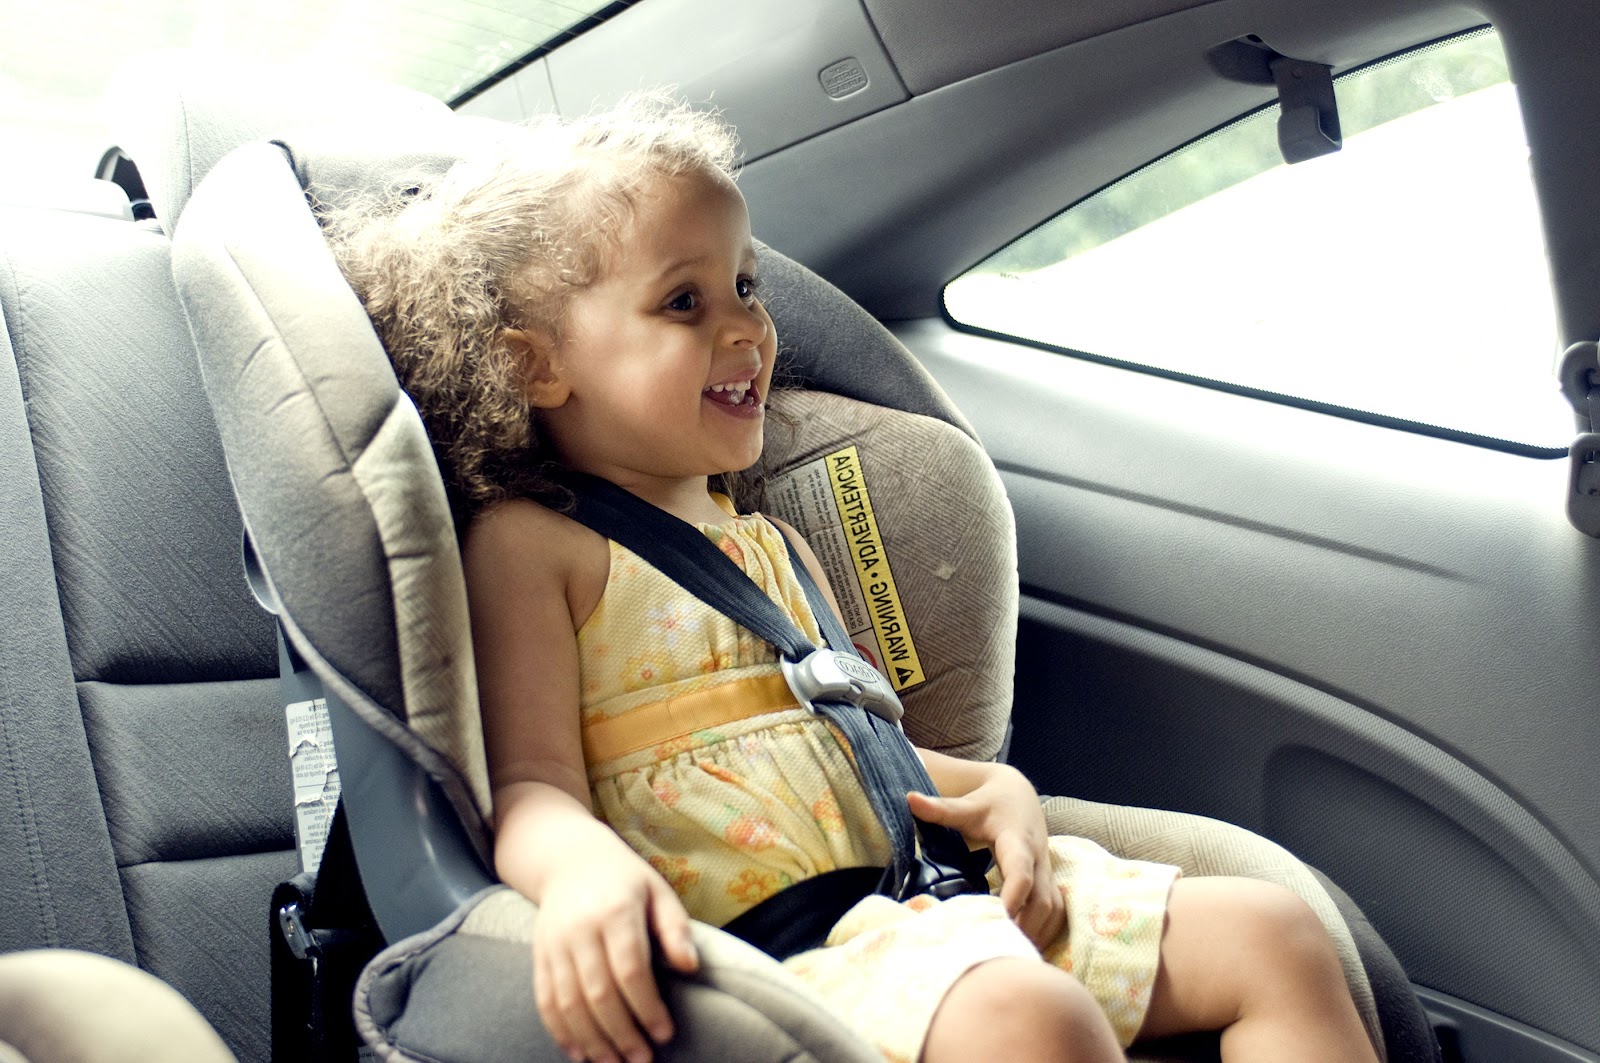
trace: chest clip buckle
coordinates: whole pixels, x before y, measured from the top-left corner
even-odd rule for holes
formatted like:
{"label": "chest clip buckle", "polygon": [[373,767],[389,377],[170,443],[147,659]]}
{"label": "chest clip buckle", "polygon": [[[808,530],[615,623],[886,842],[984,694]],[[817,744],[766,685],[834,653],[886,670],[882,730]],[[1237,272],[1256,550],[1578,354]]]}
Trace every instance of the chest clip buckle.
{"label": "chest clip buckle", "polygon": [[893,724],[899,724],[904,711],[900,700],[886,678],[858,655],[823,648],[815,650],[795,662],[780,656],[780,668],[792,693],[802,706],[815,713],[814,701],[847,702],[874,714]]}

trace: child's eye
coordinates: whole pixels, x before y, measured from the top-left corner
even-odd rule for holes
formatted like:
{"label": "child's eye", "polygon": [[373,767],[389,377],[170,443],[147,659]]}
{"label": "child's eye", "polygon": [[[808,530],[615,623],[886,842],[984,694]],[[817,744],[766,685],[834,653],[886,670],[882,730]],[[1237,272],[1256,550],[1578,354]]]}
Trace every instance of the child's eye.
{"label": "child's eye", "polygon": [[740,298],[747,301],[756,297],[760,284],[759,279],[753,276],[739,278],[736,289]]}
{"label": "child's eye", "polygon": [[685,291],[672,298],[667,305],[668,309],[678,312],[690,312],[696,309],[699,304],[698,296],[692,291]]}

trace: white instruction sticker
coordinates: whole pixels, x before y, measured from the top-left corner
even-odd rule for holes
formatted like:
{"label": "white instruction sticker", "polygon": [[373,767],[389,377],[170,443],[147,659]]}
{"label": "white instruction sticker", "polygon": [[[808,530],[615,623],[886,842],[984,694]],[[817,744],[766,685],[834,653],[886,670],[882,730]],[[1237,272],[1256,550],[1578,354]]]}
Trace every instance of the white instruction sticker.
{"label": "white instruction sticker", "polygon": [[764,490],[772,508],[797,528],[815,552],[833,589],[850,636],[858,651],[885,675],[897,692],[921,683],[925,678],[887,559],[862,472],[858,449],[852,445],[796,468],[769,482]]}
{"label": "white instruction sticker", "polygon": [[324,698],[288,704],[285,709],[288,734],[288,747],[293,779],[295,812],[295,828],[302,870],[314,873],[319,866],[326,843],[332,817],[341,792],[327,707]]}

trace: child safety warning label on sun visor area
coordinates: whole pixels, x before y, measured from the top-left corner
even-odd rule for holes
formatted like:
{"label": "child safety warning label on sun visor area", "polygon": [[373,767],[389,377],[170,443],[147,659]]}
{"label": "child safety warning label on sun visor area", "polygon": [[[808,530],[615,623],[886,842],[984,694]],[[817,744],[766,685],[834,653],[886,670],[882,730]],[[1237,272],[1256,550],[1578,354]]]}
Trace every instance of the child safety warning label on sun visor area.
{"label": "child safety warning label on sun visor area", "polygon": [[770,508],[796,526],[815,552],[830,582],[855,647],[888,678],[897,692],[921,683],[925,679],[883,545],[856,447],[852,445],[796,468],[767,483],[766,496]]}
{"label": "child safety warning label on sun visor area", "polygon": [[285,705],[294,792],[295,828],[302,870],[314,873],[320,865],[335,808],[340,797],[341,789],[326,701],[319,698]]}

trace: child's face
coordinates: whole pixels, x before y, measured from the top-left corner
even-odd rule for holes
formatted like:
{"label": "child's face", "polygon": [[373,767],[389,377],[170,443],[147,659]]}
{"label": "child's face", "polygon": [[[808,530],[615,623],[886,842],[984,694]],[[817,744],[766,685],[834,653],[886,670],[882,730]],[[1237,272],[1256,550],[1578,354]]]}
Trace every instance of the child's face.
{"label": "child's face", "polygon": [[530,374],[529,397],[541,411],[541,424],[565,464],[640,490],[654,481],[682,481],[749,467],[759,458],[776,345],[773,323],[755,294],[755,256],[744,199],[730,181],[699,174],[661,180],[645,190],[601,277],[570,299],[564,337],[554,350],[546,380]]}

